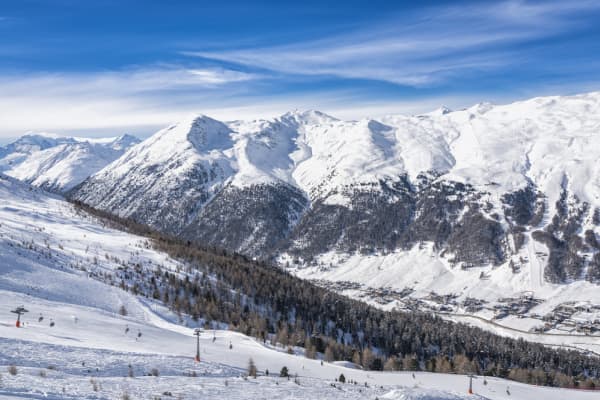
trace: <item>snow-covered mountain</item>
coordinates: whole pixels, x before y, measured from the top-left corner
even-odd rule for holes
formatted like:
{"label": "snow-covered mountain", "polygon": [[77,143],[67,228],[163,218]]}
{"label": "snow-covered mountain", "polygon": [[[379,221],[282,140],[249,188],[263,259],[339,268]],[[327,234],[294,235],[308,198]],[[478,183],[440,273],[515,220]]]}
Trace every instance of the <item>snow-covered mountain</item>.
{"label": "snow-covered mountain", "polygon": [[66,192],[119,157],[132,146],[139,143],[139,139],[129,135],[124,135],[116,138],[98,139],[89,139],[70,137],[63,137],[47,134],[27,134],[12,143],[0,148],[0,172],[40,187],[57,192]]}
{"label": "snow-covered mountain", "polygon": [[460,111],[441,110],[417,116],[390,115],[377,120],[343,121],[316,111],[291,112],[270,120],[220,122],[205,116],[195,116],[158,132],[88,179],[73,194],[73,198],[105,210],[146,223],[165,232],[258,257],[275,259],[304,278],[321,280],[350,295],[367,298],[389,307],[410,307],[408,299],[425,299],[432,291],[452,297],[442,307],[463,314],[474,298],[490,304],[476,308],[487,319],[506,316],[499,301],[529,295],[547,302],[543,311],[531,320],[530,329],[563,329],[562,324],[546,326],[540,319],[554,313],[570,295],[574,301],[587,301],[600,278],[600,92],[564,97],[543,97],[505,105],[479,104]]}
{"label": "snow-covered mountain", "polygon": [[[245,240],[253,245],[214,238],[215,244],[259,254],[272,249],[263,244],[273,242],[268,235],[279,235],[278,239],[289,239],[284,249],[306,259],[330,250],[392,250],[430,241],[454,254],[451,258],[456,263],[480,265],[504,263],[516,250],[511,229],[543,224],[557,213],[557,202],[562,201],[585,210],[580,217],[583,225],[590,228],[600,201],[600,176],[595,136],[600,122],[600,92],[577,96],[539,98],[502,106],[480,104],[465,110],[413,116],[388,116],[380,120],[342,121],[315,111],[289,113],[272,120],[219,122],[205,116],[193,117],[162,130],[92,177],[74,196],[79,199],[126,216],[135,216],[165,230],[180,233],[189,229],[201,237],[205,229],[203,217],[212,208],[243,199],[244,204],[256,197],[259,204],[280,195],[279,209],[259,212],[267,224],[278,218],[283,221],[277,232],[262,232],[261,227],[253,224],[257,234],[248,233]],[[480,227],[486,241],[474,237],[470,248],[454,246],[456,229],[466,223]],[[574,266],[565,276],[548,276],[553,279],[578,279],[585,271]],[[309,229],[322,224],[327,236],[316,242]],[[247,204],[236,212],[241,215],[256,214],[258,206]]]}

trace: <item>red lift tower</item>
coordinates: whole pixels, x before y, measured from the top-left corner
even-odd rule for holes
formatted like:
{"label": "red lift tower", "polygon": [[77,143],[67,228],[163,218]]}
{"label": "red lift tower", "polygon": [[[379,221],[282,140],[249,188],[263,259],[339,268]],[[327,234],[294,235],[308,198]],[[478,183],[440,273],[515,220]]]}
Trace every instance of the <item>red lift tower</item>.
{"label": "red lift tower", "polygon": [[473,394],[473,388],[472,383],[473,385],[473,379],[477,379],[477,377],[471,374],[469,376],[468,374],[469,380],[469,385],[468,394]]}
{"label": "red lift tower", "polygon": [[20,320],[21,315],[22,315],[28,312],[23,306],[20,306],[15,309],[16,310],[11,310],[11,312],[17,314],[16,328],[17,327],[18,329],[21,325]]}

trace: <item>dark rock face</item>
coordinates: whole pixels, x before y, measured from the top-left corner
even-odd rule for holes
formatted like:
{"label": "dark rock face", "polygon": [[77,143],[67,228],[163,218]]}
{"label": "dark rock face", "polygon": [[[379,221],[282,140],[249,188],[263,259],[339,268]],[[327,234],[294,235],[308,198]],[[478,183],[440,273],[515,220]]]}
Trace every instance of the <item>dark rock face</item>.
{"label": "dark rock face", "polygon": [[538,225],[543,217],[544,207],[543,201],[540,201],[541,194],[536,193],[534,186],[530,184],[526,188],[510,193],[504,195],[501,200],[505,206],[504,211],[507,220],[514,224],[523,226],[528,225]]}
{"label": "dark rock face", "polygon": [[430,182],[426,177],[421,177],[419,187],[419,193],[416,205],[417,211],[414,220],[411,226],[410,237],[416,242],[432,241],[437,249],[442,249],[452,232],[452,229],[465,205],[468,196],[471,194],[470,188],[460,183],[443,182]]}
{"label": "dark rock face", "polygon": [[536,192],[534,184],[530,184],[526,188],[503,195],[501,199],[504,206],[504,213],[505,219],[509,226],[509,231],[512,236],[514,245],[514,252],[518,252],[525,243],[525,233],[529,227],[535,227],[541,224],[545,211],[545,196],[540,192]]}
{"label": "dark rock face", "polygon": [[593,257],[588,268],[588,270],[587,279],[592,282],[596,282],[596,283],[600,282],[600,252],[597,252]]}
{"label": "dark rock face", "polygon": [[455,261],[461,261],[474,266],[484,265],[490,263],[496,265],[500,264],[505,261],[505,250],[506,244],[503,230],[499,222],[485,217],[475,206],[466,212],[460,222],[454,226],[451,234],[448,239],[448,248],[455,256]]}
{"label": "dark rock face", "polygon": [[478,192],[470,186],[458,182],[438,181],[430,182],[426,179],[421,179],[417,198],[416,217],[411,226],[411,237],[414,242],[432,241],[438,249],[442,249],[453,254],[451,260],[455,263],[462,262],[466,266],[478,266],[489,263],[496,264],[502,263],[505,259],[506,247],[505,235],[501,225],[497,220],[487,215],[492,206],[483,200],[484,193]]}
{"label": "dark rock face", "polygon": [[250,255],[260,257],[268,254],[287,238],[293,226],[297,221],[309,203],[301,191],[287,184],[270,185],[264,184],[241,188],[228,186],[218,193],[187,226],[181,233],[181,237],[195,240],[215,246],[244,253]]}
{"label": "dark rock face", "polygon": [[[412,186],[405,175],[394,181],[386,181],[355,187],[344,187],[310,203],[301,191],[287,184],[263,184],[242,188],[227,186],[213,194],[207,188],[216,174],[199,166],[166,192],[144,193],[144,202],[132,208],[129,199],[137,197],[145,186],[137,186],[135,181],[99,186],[92,178],[74,192],[72,198],[121,215],[125,215],[167,233],[261,258],[276,256],[278,252],[285,252],[309,262],[320,254],[330,251],[369,254],[375,252],[387,253],[399,249],[407,249],[422,242],[433,242],[436,248],[452,254],[451,261],[469,266],[503,263],[506,257],[506,236],[499,221],[487,215],[490,205],[482,203],[482,194],[467,185],[454,182],[435,181],[435,177],[421,177],[417,186]],[[329,203],[328,198],[341,194],[348,201],[341,204]],[[160,176],[162,170],[144,171],[145,176]],[[127,193],[115,193],[116,188],[125,188]]]}

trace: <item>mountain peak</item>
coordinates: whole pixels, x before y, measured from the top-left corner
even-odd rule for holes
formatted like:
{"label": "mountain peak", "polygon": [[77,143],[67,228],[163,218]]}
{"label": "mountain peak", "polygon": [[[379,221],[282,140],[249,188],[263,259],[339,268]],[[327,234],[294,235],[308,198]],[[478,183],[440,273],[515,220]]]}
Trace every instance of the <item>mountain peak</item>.
{"label": "mountain peak", "polygon": [[222,150],[230,148],[234,145],[230,135],[232,131],[227,125],[203,114],[199,114],[194,117],[190,123],[187,138],[194,146],[198,150],[215,150],[220,149]]}
{"label": "mountain peak", "polygon": [[317,110],[310,109],[304,111],[296,110],[285,113],[281,117],[282,120],[293,120],[300,124],[319,125],[334,122],[339,120],[329,115]]}
{"label": "mountain peak", "polygon": [[130,135],[126,135],[116,138],[87,138],[67,137],[46,133],[30,132],[5,147],[0,147],[0,168],[5,174],[43,188],[54,191],[65,191],[80,183],[88,177],[119,157],[140,140]]}
{"label": "mountain peak", "polygon": [[128,134],[123,134],[115,139],[111,144],[111,148],[118,150],[128,149],[130,147],[141,142],[142,141],[138,138],[132,135]]}
{"label": "mountain peak", "polygon": [[452,111],[451,109],[445,106],[442,106],[432,112],[432,114],[439,115],[445,115],[451,113]]}

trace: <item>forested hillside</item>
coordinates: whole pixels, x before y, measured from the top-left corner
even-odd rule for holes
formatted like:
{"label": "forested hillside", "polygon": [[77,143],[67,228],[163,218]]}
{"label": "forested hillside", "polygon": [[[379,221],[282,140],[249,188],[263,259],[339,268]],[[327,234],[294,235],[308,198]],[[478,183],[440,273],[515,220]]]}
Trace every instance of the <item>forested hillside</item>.
{"label": "forested hillside", "polygon": [[209,326],[211,321],[227,323],[230,328],[275,344],[305,347],[306,357],[314,357],[316,352],[323,352],[326,360],[348,360],[373,370],[423,370],[439,372],[477,373],[543,385],[590,387],[599,384],[600,358],[575,351],[549,348],[542,345],[498,336],[480,329],[446,321],[424,313],[387,312],[331,292],[295,277],[277,267],[237,254],[160,234],[147,227],[77,203],[82,213],[90,212],[104,223],[148,237],[147,246],[163,251],[185,263],[187,269],[178,273],[163,271],[155,266],[136,265],[132,268],[125,266],[116,274],[97,277],[136,294],[160,300],[178,313],[204,319]]}

